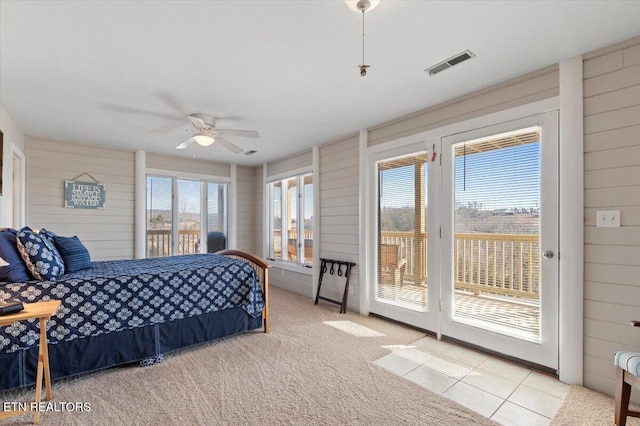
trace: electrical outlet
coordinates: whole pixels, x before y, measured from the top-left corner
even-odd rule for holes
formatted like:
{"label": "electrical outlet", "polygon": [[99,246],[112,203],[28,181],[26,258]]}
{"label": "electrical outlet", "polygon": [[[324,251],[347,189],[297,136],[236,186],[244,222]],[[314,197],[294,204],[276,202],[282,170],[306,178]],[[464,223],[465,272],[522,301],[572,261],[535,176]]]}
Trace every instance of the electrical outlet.
{"label": "electrical outlet", "polygon": [[348,295],[353,295],[354,293],[354,288],[352,287],[350,287],[348,293],[350,294]]}
{"label": "electrical outlet", "polygon": [[620,218],[621,214],[620,210],[611,210],[607,211],[597,211],[596,224],[597,227],[620,227]]}

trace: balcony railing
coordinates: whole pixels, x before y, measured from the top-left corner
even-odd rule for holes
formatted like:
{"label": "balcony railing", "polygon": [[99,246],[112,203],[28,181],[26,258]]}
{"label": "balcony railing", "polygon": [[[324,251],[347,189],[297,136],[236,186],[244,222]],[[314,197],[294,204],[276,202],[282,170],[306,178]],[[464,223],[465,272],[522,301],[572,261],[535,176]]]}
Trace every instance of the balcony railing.
{"label": "balcony railing", "polygon": [[[475,294],[486,293],[512,296],[530,299],[538,299],[540,278],[539,273],[539,239],[538,235],[520,234],[460,233],[455,235],[454,248],[454,280],[456,289],[470,291]],[[404,282],[423,283],[427,278],[427,233],[419,233],[417,240],[415,232],[381,232],[381,244],[398,246],[398,259],[404,260],[405,267]]]}
{"label": "balcony railing", "polygon": [[[313,230],[304,230],[304,255],[306,263],[310,263],[313,253]],[[296,254],[297,252],[296,247],[297,235],[295,230],[288,230],[287,234],[288,236],[287,249],[288,259],[292,261],[296,261]],[[273,234],[274,242],[274,258],[281,258],[282,242],[282,233],[281,229],[275,229]]]}
{"label": "balcony railing", "polygon": [[538,299],[540,278],[539,273],[539,235],[517,234],[456,234],[454,252],[454,275],[456,288],[472,291],[477,295],[481,292],[505,295],[531,299]]}
{"label": "balcony railing", "polygon": [[[456,289],[469,291],[475,294],[483,293],[512,296],[529,299],[538,299],[540,290],[539,239],[538,235],[518,234],[460,233],[455,235],[454,248],[454,280]],[[404,261],[405,268],[403,276],[404,283],[424,283],[427,279],[427,249],[428,233],[400,232],[382,232],[380,244],[397,246],[399,259]],[[171,230],[147,230],[147,253],[149,257],[167,256],[171,255]],[[200,230],[179,230],[178,235],[178,244],[179,254],[200,253]],[[280,229],[275,231],[274,236],[277,247],[281,247]],[[313,231],[305,230],[305,241],[313,241]],[[288,231],[289,242],[295,241],[295,231]],[[308,256],[305,247],[305,257],[311,257],[311,249]]]}
{"label": "balcony railing", "polygon": [[[157,257],[170,256],[172,252],[171,230],[147,230],[147,257]],[[178,230],[178,254],[194,254],[200,252],[200,230]]]}

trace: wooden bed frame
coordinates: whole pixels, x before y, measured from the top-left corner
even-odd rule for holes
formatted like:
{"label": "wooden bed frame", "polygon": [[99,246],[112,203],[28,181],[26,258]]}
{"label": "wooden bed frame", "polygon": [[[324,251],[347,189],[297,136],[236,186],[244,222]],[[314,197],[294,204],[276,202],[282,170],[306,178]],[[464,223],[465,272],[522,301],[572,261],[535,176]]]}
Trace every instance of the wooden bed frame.
{"label": "wooden bed frame", "polygon": [[228,257],[244,261],[250,264],[257,273],[263,292],[265,306],[262,315],[265,334],[269,332],[268,311],[268,291],[269,287],[268,282],[268,269],[270,266],[266,261],[250,253],[238,250],[227,249],[216,252],[218,254]]}

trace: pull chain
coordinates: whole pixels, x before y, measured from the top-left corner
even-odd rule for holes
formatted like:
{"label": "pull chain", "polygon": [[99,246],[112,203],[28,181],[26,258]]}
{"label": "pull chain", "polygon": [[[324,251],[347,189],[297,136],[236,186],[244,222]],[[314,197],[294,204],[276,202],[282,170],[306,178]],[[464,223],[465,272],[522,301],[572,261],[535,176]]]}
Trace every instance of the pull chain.
{"label": "pull chain", "polygon": [[365,13],[366,9],[362,9],[362,63],[359,67],[361,76],[363,77],[366,76],[367,72],[367,68],[371,66],[365,64],[365,60],[364,56],[365,48]]}

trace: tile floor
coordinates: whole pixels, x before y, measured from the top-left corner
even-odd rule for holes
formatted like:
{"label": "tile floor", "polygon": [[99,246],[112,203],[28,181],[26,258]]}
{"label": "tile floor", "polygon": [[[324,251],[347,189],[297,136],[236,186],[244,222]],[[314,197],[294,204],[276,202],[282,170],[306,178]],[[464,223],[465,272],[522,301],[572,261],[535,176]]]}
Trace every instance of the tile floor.
{"label": "tile floor", "polygon": [[549,376],[491,356],[486,354],[432,338],[427,336],[407,346],[389,346],[390,353],[374,362],[390,371],[463,405],[503,425],[548,425],[561,405],[570,387]]}

